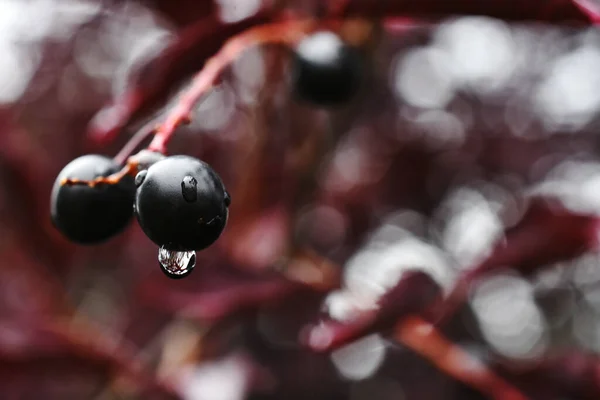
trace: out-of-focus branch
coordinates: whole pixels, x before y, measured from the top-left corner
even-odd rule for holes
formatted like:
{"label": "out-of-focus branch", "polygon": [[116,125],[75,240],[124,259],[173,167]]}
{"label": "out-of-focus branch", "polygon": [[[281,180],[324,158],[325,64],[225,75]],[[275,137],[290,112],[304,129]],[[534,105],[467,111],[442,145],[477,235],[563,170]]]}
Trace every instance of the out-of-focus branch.
{"label": "out-of-focus branch", "polygon": [[361,337],[376,332],[391,331],[398,320],[410,314],[419,313],[439,295],[439,287],[426,273],[414,271],[409,271],[404,273],[399,282],[382,297],[374,307],[366,310],[358,310],[349,320],[339,321],[325,315],[320,321],[303,329],[300,339],[302,343],[314,351],[323,352],[331,351]]}
{"label": "out-of-focus branch", "polygon": [[464,351],[458,346],[449,341],[430,323],[416,316],[408,316],[399,321],[395,328],[394,338],[429,361],[446,374],[474,388],[487,395],[490,399],[503,400],[526,400],[527,398],[511,385],[493,372],[490,368]]}
{"label": "out-of-focus branch", "polygon": [[511,268],[526,276],[534,273],[544,267],[562,261],[569,260],[596,248],[598,244],[598,233],[599,221],[596,216],[579,214],[566,209],[558,200],[549,198],[533,197],[522,219],[514,226],[505,231],[502,239],[482,262],[466,271],[463,275],[458,278],[456,285],[438,309],[440,319],[438,323],[448,320],[467,297],[470,286],[483,276],[500,268]]}
{"label": "out-of-focus branch", "polygon": [[315,20],[306,20],[302,21],[290,21],[274,24],[265,25],[248,30],[243,33],[228,40],[218,53],[208,60],[205,66],[194,78],[190,88],[186,90],[166,119],[157,129],[154,139],[148,148],[154,151],[165,152],[165,146],[178,126],[190,121],[192,110],[201,97],[209,91],[225,69],[246,50],[250,47],[268,43],[291,44],[297,42],[311,29],[315,26]]}
{"label": "out-of-focus branch", "polygon": [[136,74],[122,95],[96,115],[90,124],[88,130],[88,138],[103,144],[115,138],[117,134],[126,129],[153,109],[161,105],[174,89],[197,70],[202,67],[207,59],[214,55],[228,39],[238,33],[267,21],[267,15],[266,10],[240,22],[224,25],[216,14],[203,19],[179,33],[178,37],[174,43],[159,53]]}

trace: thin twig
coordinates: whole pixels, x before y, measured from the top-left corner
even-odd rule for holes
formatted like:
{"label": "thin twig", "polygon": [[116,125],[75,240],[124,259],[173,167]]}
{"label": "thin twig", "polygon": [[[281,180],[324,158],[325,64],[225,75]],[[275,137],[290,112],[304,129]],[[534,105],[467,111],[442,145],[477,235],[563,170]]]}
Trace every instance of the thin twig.
{"label": "thin twig", "polygon": [[190,88],[186,91],[162,124],[158,128],[153,141],[149,144],[149,150],[165,153],[167,144],[177,127],[190,121],[192,111],[198,102],[214,85],[224,70],[244,52],[250,47],[269,43],[292,44],[298,41],[315,26],[315,21],[311,19],[306,20],[290,21],[265,25],[248,30],[230,39],[215,56],[208,60],[204,67],[194,78]]}
{"label": "thin twig", "polygon": [[127,161],[127,160],[140,145],[142,142],[151,136],[156,132],[156,121],[152,121],[144,125],[141,129],[137,131],[113,159],[116,163],[120,165],[124,165]]}

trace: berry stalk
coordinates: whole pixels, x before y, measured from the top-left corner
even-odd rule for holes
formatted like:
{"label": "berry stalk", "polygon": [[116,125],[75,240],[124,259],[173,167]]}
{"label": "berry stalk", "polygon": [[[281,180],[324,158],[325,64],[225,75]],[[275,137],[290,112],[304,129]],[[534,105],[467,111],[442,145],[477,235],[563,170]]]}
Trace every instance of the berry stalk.
{"label": "berry stalk", "polygon": [[222,72],[249,47],[268,43],[291,44],[302,38],[314,25],[314,20],[305,20],[301,21],[294,21],[265,25],[248,30],[241,34],[229,39],[217,54],[208,60],[204,67],[194,78],[190,88],[185,92],[172,111],[168,114],[167,118],[156,130],[154,138],[148,147],[148,150],[165,153],[167,144],[177,127],[190,122],[192,110],[200,99],[214,86]]}
{"label": "berry stalk", "polygon": [[371,25],[364,21],[351,21],[343,22],[339,20],[317,21],[313,19],[305,19],[269,24],[250,29],[232,38],[226,42],[219,52],[209,59],[202,70],[194,77],[190,88],[186,91],[162,124],[157,127],[153,141],[148,145],[148,150],[164,153],[166,152],[166,146],[177,128],[191,121],[191,114],[195,106],[200,100],[216,83],[224,70],[245,51],[252,46],[271,44],[282,44],[290,46],[296,44],[309,33],[319,28],[337,28],[347,40],[354,43],[363,41],[371,32]]}

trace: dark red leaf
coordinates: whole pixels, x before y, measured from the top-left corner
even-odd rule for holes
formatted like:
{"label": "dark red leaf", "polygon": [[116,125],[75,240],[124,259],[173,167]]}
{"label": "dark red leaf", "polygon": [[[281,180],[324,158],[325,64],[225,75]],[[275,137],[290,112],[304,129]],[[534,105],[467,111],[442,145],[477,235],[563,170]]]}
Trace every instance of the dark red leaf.
{"label": "dark red leaf", "polygon": [[551,356],[525,366],[521,366],[508,362],[496,362],[495,368],[525,391],[539,398],[558,398],[556,397],[590,400],[600,398],[600,361],[596,355],[583,353],[579,350]]}
{"label": "dark red leaf", "polygon": [[[133,349],[110,340],[99,331],[94,332],[64,325],[60,322],[51,322],[47,320],[38,320],[34,323],[16,320],[6,321],[0,322],[0,391],[4,393],[13,393],[21,398],[82,398],[88,398],[120,374],[131,378],[145,390],[151,390],[154,398],[175,398],[173,389],[164,385],[142,371],[141,366],[131,361],[135,359]],[[40,385],[31,386],[32,379]]]}

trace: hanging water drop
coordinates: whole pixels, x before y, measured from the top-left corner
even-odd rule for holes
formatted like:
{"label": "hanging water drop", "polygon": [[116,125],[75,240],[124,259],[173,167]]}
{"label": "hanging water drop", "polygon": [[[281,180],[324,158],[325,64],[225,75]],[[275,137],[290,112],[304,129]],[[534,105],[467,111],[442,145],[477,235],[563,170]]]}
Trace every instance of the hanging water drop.
{"label": "hanging water drop", "polygon": [[161,247],[158,253],[158,260],[162,270],[169,278],[176,279],[180,279],[189,275],[193,270],[196,264],[196,251],[187,251],[181,252],[171,251]]}
{"label": "hanging water drop", "polygon": [[185,176],[181,182],[182,194],[184,198],[187,202],[195,202],[197,199],[197,181],[194,177],[190,176]]}

